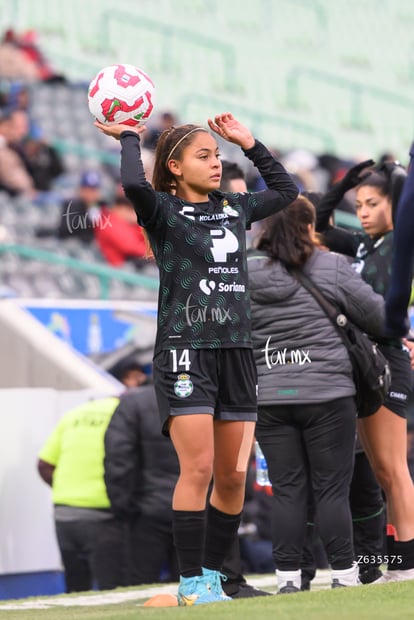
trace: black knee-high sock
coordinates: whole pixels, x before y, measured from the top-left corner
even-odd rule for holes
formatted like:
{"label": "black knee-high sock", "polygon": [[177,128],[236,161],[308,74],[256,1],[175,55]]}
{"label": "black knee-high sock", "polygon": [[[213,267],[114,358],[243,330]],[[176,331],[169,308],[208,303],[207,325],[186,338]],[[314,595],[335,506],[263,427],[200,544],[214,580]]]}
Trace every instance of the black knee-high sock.
{"label": "black knee-high sock", "polygon": [[173,532],[174,542],[176,549],[180,574],[184,577],[189,577],[202,575],[202,569],[204,550],[206,523],[206,511],[185,511],[173,510]]}
{"label": "black knee-high sock", "polygon": [[241,517],[241,513],[234,515],[224,513],[209,504],[207,510],[207,517],[206,536],[204,561],[203,566],[211,570],[221,570],[224,559],[227,555],[236,537]]}
{"label": "black knee-high sock", "polygon": [[393,566],[389,564],[388,567],[389,570],[393,568],[397,570],[408,570],[414,568],[414,539],[406,541],[402,541],[394,540],[393,547],[393,553],[390,557],[390,562],[395,562]]}

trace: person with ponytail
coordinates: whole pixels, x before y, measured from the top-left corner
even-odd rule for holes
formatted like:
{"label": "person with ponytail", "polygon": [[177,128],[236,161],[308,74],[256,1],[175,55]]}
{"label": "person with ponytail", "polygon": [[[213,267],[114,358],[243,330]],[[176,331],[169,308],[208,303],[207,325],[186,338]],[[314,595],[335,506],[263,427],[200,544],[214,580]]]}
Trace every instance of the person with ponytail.
{"label": "person with ponytail", "polygon": [[[207,126],[186,124],[166,129],[159,137],[156,148],[152,184],[146,181],[140,154],[140,135],[145,129],[95,123],[99,130],[121,141],[121,178],[125,193],[134,206],[139,222],[145,230],[160,274],[157,332],[154,353],[154,380],[163,433],[170,436],[179,460],[180,472],[173,496],[173,532],[180,570],[178,603],[187,606],[229,600],[222,590],[221,571],[223,561],[237,534],[244,500],[246,473],[251,451],[257,414],[256,371],[252,350],[246,248],[246,230],[251,224],[287,207],[297,197],[298,189],[288,173],[261,142],[230,113],[222,113],[209,120]],[[228,193],[220,191],[222,168],[219,149],[214,134],[239,146],[266,181],[268,189],[257,193]],[[211,496],[208,487],[213,478]]]}

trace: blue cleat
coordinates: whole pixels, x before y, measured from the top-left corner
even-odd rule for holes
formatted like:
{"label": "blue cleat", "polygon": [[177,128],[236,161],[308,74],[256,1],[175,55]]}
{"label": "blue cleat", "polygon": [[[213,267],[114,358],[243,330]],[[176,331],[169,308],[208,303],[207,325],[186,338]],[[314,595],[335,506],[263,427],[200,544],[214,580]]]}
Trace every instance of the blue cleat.
{"label": "blue cleat", "polygon": [[223,590],[221,581],[222,577],[225,581],[228,578],[220,572],[215,570],[208,569],[203,567],[203,576],[209,580],[211,589],[215,596],[217,601],[223,601],[232,600],[230,596],[226,595]]}
{"label": "blue cleat", "polygon": [[192,577],[180,577],[180,580],[177,597],[179,606],[189,606],[212,603],[227,600],[232,600],[223,591],[221,586],[220,575],[219,571],[212,571],[203,568],[203,575]]}

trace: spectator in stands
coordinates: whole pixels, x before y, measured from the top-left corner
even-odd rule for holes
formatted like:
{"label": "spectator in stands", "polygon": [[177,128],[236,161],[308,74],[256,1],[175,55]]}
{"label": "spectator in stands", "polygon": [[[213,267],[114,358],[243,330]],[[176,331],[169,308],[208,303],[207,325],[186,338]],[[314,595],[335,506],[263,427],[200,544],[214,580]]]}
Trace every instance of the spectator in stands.
{"label": "spectator in stands", "polygon": [[115,198],[112,204],[109,208],[102,206],[100,223],[94,229],[96,242],[102,254],[108,263],[114,267],[122,267],[128,262],[132,263],[138,268],[143,265],[143,260],[147,252],[147,244],[141,226],[137,223],[137,219],[135,211],[129,200],[124,196]]}
{"label": "spectator in stands", "polygon": [[[149,123],[145,132],[142,137],[143,147],[151,151],[155,151],[158,139],[162,132],[173,127],[178,124],[178,120],[174,112],[170,111],[165,111],[160,114],[150,123]],[[149,181],[150,183],[150,178],[147,177]]]}
{"label": "spectator in stands", "polygon": [[30,199],[35,197],[36,191],[33,179],[27,169],[23,159],[13,146],[21,137],[18,120],[17,116],[18,112],[9,108],[0,108],[0,188],[12,196],[22,195]]}
{"label": "spectator in stands", "polygon": [[76,196],[64,204],[62,208],[60,223],[57,231],[57,235],[59,239],[73,238],[77,238],[84,243],[88,244],[95,240],[95,229],[104,226],[106,221],[102,216],[102,208],[107,204],[102,198],[102,179],[100,173],[94,170],[88,170],[81,175],[80,184]]}
{"label": "spectator in stands", "polygon": [[0,75],[4,78],[8,78],[12,80],[22,80],[28,83],[36,82],[38,79],[38,72],[36,67],[32,62],[27,62],[27,58],[16,42],[15,32],[9,28],[4,34],[0,43]]}
{"label": "spectator in stands", "polygon": [[51,189],[53,181],[65,171],[63,162],[57,150],[40,137],[41,134],[39,129],[33,128],[35,132],[31,131],[29,115],[25,109],[16,108],[13,113],[13,117],[15,128],[15,138],[11,144],[24,162],[28,172],[32,178],[35,189],[40,192],[46,192]]}
{"label": "spectator in stands", "polygon": [[0,47],[4,55],[3,60],[6,72],[1,74],[17,79],[23,79],[31,81],[62,82],[66,80],[63,76],[55,72],[50,63],[40,48],[38,42],[38,36],[36,31],[32,30],[28,30],[20,34],[16,32],[12,27],[5,31],[1,42]]}
{"label": "spectator in stands", "polygon": [[104,442],[104,434],[110,419],[119,401],[115,396],[89,401],[69,411],[63,416],[47,439],[39,454],[38,471],[43,480],[52,487],[52,496],[57,540],[63,563],[67,592],[91,590],[95,584],[100,589],[114,588],[113,575],[113,559],[117,549],[108,546],[108,541],[99,532],[104,523],[113,519],[103,477]]}

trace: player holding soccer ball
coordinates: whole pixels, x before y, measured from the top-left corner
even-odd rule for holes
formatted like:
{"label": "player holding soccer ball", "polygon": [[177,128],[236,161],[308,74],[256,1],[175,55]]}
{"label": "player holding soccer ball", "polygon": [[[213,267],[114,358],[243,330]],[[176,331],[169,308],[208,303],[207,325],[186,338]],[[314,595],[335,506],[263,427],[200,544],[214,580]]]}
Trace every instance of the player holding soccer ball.
{"label": "player holding soccer ball", "polygon": [[[251,133],[228,112],[207,121],[211,131],[239,146],[258,169],[269,189],[255,193],[224,193],[219,190],[222,168],[218,146],[214,136],[205,127],[189,124],[163,131],[157,145],[152,187],[146,180],[140,154],[140,133],[145,129],[94,123],[102,132],[121,141],[121,177],[125,193],[134,206],[140,223],[145,229],[160,272],[158,325],[154,356],[154,380],[164,433],[170,435],[180,462],[180,474],[173,496],[173,528],[181,575],[178,593],[179,605],[190,605],[230,600],[222,590],[220,568],[238,529],[244,498],[246,472],[252,446],[256,417],[256,373],[250,335],[250,307],[247,277],[245,230],[253,223],[288,206],[298,195],[297,187],[285,169]],[[214,484],[209,503],[206,508],[208,489],[213,476]]]}

